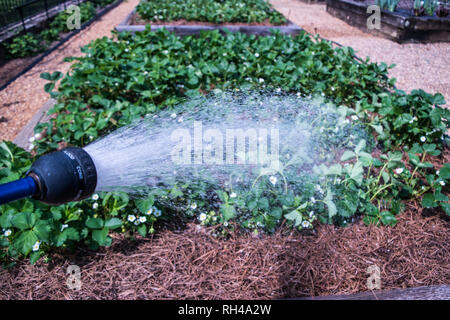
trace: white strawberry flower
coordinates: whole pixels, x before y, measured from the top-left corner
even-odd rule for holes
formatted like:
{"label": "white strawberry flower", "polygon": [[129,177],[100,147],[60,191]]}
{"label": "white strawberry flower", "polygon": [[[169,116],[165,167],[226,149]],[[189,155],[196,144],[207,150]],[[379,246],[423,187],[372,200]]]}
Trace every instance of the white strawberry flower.
{"label": "white strawberry flower", "polygon": [[269,180],[274,186],[277,182],[277,178],[275,176],[271,176],[269,179]]}
{"label": "white strawberry flower", "polygon": [[445,186],[445,182],[443,181],[438,182],[442,185],[440,186]]}
{"label": "white strawberry flower", "polygon": [[35,141],[35,137],[33,136],[29,138],[29,142],[31,143]]}
{"label": "white strawberry flower", "polygon": [[148,209],[146,213],[146,215],[149,215],[153,213],[153,207],[152,207]]}
{"label": "white strawberry flower", "polygon": [[139,222],[144,223],[148,220],[147,219],[145,216],[143,216],[139,218]]}
{"label": "white strawberry flower", "polygon": [[7,237],[11,235],[12,233],[13,232],[9,229],[8,228],[5,232],[4,230],[4,236]]}
{"label": "white strawberry flower", "polygon": [[98,208],[98,204],[99,203],[95,202],[92,207],[94,208],[92,209],[97,209]]}
{"label": "white strawberry flower", "polygon": [[41,243],[40,241],[36,241],[32,248],[32,251],[36,252],[37,251],[38,251],[40,247],[40,243]]}
{"label": "white strawberry flower", "polygon": [[230,195],[230,198],[236,198],[237,194],[234,192],[233,191]]}
{"label": "white strawberry flower", "polygon": [[259,57],[259,53],[255,53],[255,57]]}
{"label": "white strawberry flower", "polygon": [[201,213],[199,217],[199,220],[202,221],[206,220],[207,216],[205,213]]}
{"label": "white strawberry flower", "polygon": [[354,115],[353,116],[352,114],[351,119],[354,121],[358,120],[358,116]]}
{"label": "white strawberry flower", "polygon": [[393,171],[395,171],[395,173],[399,175],[400,174],[404,171],[404,168],[397,168]]}
{"label": "white strawberry flower", "polygon": [[128,215],[127,220],[130,222],[134,222],[136,220],[136,216],[134,215]]}
{"label": "white strawberry flower", "polygon": [[93,194],[92,199],[96,201],[97,200],[99,199],[99,195],[97,194]]}
{"label": "white strawberry flower", "polygon": [[197,208],[197,204],[196,203],[192,203],[190,206],[191,209],[195,210]]}
{"label": "white strawberry flower", "polygon": [[155,217],[160,217],[162,215],[161,210],[157,209],[155,209],[154,214]]}
{"label": "white strawberry flower", "polygon": [[421,136],[420,139],[421,142],[425,142],[426,141],[426,137],[425,136]]}

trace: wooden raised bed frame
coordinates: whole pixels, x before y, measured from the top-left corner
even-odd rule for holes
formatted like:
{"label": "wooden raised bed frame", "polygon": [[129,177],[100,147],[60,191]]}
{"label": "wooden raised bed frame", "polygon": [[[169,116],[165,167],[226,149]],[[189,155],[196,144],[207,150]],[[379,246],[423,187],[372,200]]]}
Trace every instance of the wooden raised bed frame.
{"label": "wooden raised bed frame", "polygon": [[[215,30],[217,29],[222,30],[226,29],[232,32],[239,32],[247,34],[264,35],[270,35],[272,30],[277,30],[284,34],[295,35],[303,31],[300,27],[290,21],[289,20],[287,25],[277,26],[240,26],[223,24],[213,25],[172,25],[168,24],[160,25],[151,25],[151,29],[152,31],[164,28],[177,34],[182,36],[187,35],[194,35],[206,30]],[[132,19],[136,12],[136,8],[115,28],[119,32],[132,32],[130,33],[140,32],[145,30],[146,25],[130,25]]]}
{"label": "wooden raised bed frame", "polygon": [[450,17],[443,18],[426,16],[418,17],[412,15],[406,11],[398,11],[392,12],[381,9],[381,18],[380,20],[381,26],[380,30],[367,28],[367,19],[372,15],[367,12],[367,5],[357,3],[345,0],[327,0],[327,5],[326,9],[328,13],[341,19],[365,32],[393,40],[400,43],[409,42],[450,42]]}

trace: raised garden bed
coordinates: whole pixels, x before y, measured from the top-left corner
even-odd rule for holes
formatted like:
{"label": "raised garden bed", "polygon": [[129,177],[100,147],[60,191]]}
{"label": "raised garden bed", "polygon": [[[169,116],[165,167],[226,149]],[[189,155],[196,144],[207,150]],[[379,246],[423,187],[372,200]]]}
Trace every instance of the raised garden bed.
{"label": "raised garden bed", "polygon": [[[151,30],[155,30],[163,28],[174,32],[178,35],[187,35],[198,34],[202,31],[218,29],[222,30],[226,29],[232,32],[239,32],[247,34],[265,35],[269,35],[273,29],[285,34],[289,34],[294,35],[299,33],[301,28],[289,21],[280,13],[275,10],[269,3],[264,0],[253,0],[246,2],[231,0],[221,2],[217,2],[209,0],[203,0],[175,1],[168,3],[163,3],[152,0],[142,0],[135,10],[123,21],[115,29],[120,32],[128,31],[133,33],[137,31],[144,31],[147,25],[151,25]],[[198,10],[201,6],[205,10]]]}
{"label": "raised garden bed", "polygon": [[218,24],[203,22],[191,22],[179,21],[163,23],[145,23],[136,19],[137,15],[136,10],[134,10],[115,28],[119,32],[129,32],[133,33],[145,30],[148,25],[152,31],[164,28],[178,35],[193,35],[198,34],[203,31],[219,29],[220,30],[228,30],[232,32],[239,32],[247,34],[264,35],[270,35],[273,29],[284,34],[295,35],[299,33],[302,29],[298,26],[290,21],[289,21],[284,25],[259,24],[231,23]]}
{"label": "raised garden bed", "polygon": [[367,13],[368,3],[360,3],[349,0],[327,0],[327,12],[366,32],[393,40],[400,43],[409,42],[450,42],[450,17],[424,16],[414,16],[411,10],[403,9],[398,9],[392,12],[385,10],[381,10],[380,29],[368,29],[367,24],[368,18],[374,13]]}

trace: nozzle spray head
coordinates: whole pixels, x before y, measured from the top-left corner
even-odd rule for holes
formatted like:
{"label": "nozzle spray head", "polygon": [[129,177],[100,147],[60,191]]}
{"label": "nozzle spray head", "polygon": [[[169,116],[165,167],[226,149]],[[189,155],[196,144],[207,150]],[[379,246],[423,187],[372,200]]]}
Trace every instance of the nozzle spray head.
{"label": "nozzle spray head", "polygon": [[79,201],[88,197],[94,193],[97,183],[97,172],[93,161],[89,154],[81,148],[75,147],[70,147],[48,154],[41,157],[33,163],[28,173],[35,181],[38,187],[38,191],[34,196],[34,198],[48,204],[57,205],[73,201]]}

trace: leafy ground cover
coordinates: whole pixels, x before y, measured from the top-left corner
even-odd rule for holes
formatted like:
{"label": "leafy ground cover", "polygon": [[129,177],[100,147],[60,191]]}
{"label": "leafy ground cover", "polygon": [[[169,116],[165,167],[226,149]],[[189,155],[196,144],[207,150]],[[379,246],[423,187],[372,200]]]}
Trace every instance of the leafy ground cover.
{"label": "leafy ground cover", "polygon": [[209,0],[187,0],[189,1],[178,0],[166,2],[165,1],[143,0],[137,7],[137,12],[141,18],[151,22],[159,22],[183,20],[192,21],[218,23],[236,22],[253,23],[261,23],[267,21],[272,24],[277,25],[283,24],[287,22],[284,16],[272,8],[274,7],[265,0],[251,0],[247,1],[231,0],[223,0],[219,1]]}
{"label": "leafy ground cover", "polygon": [[[0,207],[2,260],[31,255],[32,263],[56,247],[75,247],[81,242],[93,248],[111,244],[109,230],[146,235],[154,232],[155,223],[161,219],[170,219],[175,215],[194,218],[204,225],[216,225],[217,234],[226,234],[236,229],[248,229],[255,233],[272,231],[283,222],[299,229],[308,229],[318,222],[344,225],[361,216],[367,224],[396,225],[396,216],[402,209],[404,200],[422,198],[423,207],[437,207],[449,213],[447,197],[450,167],[440,158],[448,126],[449,111],[439,106],[446,103],[440,94],[432,95],[418,89],[408,94],[393,87],[395,80],[387,77],[388,66],[381,64],[356,62],[351,48],[335,48],[327,41],[310,37],[304,33],[294,37],[274,33],[270,36],[260,37],[233,33],[222,35],[217,31],[206,32],[198,37],[178,37],[164,30],[153,32],[148,30],[135,36],[128,34],[117,35],[114,39],[105,37],[94,41],[82,49],[84,56],[68,59],[73,62],[72,70],[63,77],[59,72],[41,74],[49,82],[44,89],[59,101],[50,112],[53,116],[47,123],[37,125],[30,154],[9,142],[0,143],[0,184],[18,178],[27,170],[34,157],[67,145],[83,146],[109,132],[162,109],[176,110],[186,98],[212,91],[252,88],[293,93],[303,96],[318,96],[331,104],[336,115],[326,126],[343,132],[348,126],[359,125],[373,138],[355,140],[339,157],[337,162],[317,167],[323,180],[303,182],[302,190],[280,188],[273,179],[283,180],[280,172],[272,173],[260,179],[261,187],[251,194],[233,195],[230,189],[210,190],[211,198],[200,197],[198,190],[176,184],[140,199],[133,199],[123,193],[96,194],[90,200],[52,207],[27,199]],[[51,90],[62,77],[57,91]],[[294,176],[288,176],[289,182],[295,183]],[[175,211],[169,204],[177,204]]]}

